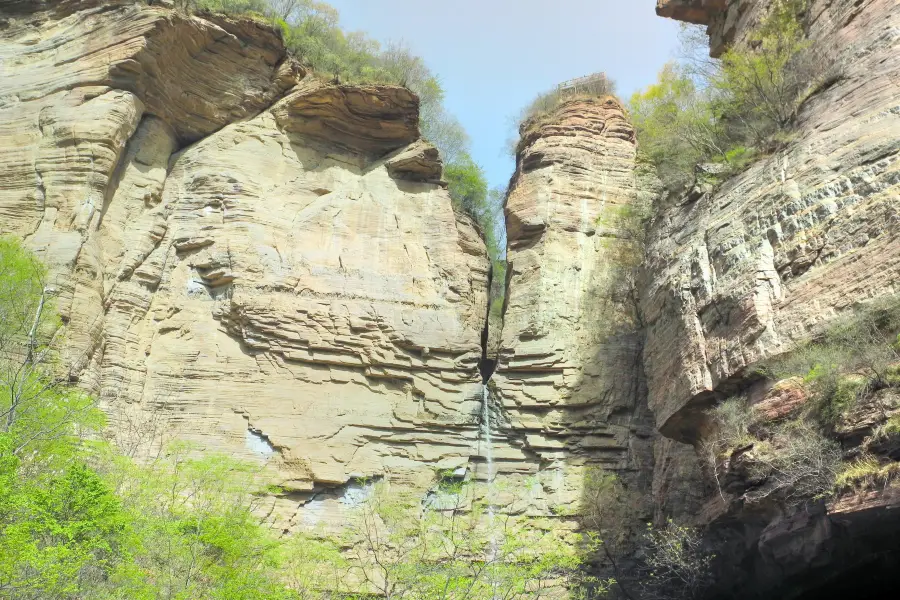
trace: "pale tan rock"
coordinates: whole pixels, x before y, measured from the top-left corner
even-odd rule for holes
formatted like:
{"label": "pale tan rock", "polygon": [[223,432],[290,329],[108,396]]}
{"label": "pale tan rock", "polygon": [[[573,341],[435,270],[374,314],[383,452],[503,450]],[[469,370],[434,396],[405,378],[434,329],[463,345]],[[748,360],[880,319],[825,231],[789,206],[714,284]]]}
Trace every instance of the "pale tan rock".
{"label": "pale tan rock", "polygon": [[[633,128],[626,121],[622,107],[614,98],[571,100],[544,117],[525,126],[506,207],[510,269],[507,304],[502,329],[498,367],[492,382],[502,408],[502,433],[508,442],[524,448],[536,474],[563,472],[557,479],[558,487],[577,498],[583,486],[581,465],[594,465],[621,472],[625,478],[649,487],[649,470],[639,472],[652,462],[651,432],[640,363],[641,336],[630,295],[619,279],[624,271],[615,266],[615,256],[630,244],[611,217],[622,207],[634,202],[641,192],[634,173],[635,145]],[[500,472],[514,465],[499,464]]]}
{"label": "pale tan rock", "polygon": [[133,2],[54,2],[13,6],[0,33],[0,232],[20,235],[49,262],[65,330],[64,360],[71,378],[98,395],[115,434],[145,451],[134,439],[153,431],[143,446],[174,438],[195,441],[203,451],[219,451],[258,462],[290,493],[272,500],[272,517],[287,528],[312,526],[323,520],[341,525],[359,492],[351,482],[356,477],[388,478],[402,485],[428,488],[436,468],[473,469],[480,463],[481,335],[487,310],[488,263],[483,242],[471,220],[455,213],[440,177],[440,156],[418,136],[418,99],[402,87],[337,86],[310,79],[288,91],[303,73],[285,54],[279,37],[270,27],[250,21],[206,15],[191,17]]}
{"label": "pale tan rock", "polygon": [[397,152],[385,161],[389,174],[396,179],[405,179],[416,181],[434,182],[440,180],[443,170],[443,166],[437,148],[422,139]]}

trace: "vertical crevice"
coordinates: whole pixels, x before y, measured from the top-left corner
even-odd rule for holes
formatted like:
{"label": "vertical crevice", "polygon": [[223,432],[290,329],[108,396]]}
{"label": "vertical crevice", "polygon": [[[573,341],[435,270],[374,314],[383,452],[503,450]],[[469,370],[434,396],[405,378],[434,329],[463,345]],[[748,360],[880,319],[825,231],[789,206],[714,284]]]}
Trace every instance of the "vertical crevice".
{"label": "vertical crevice", "polygon": [[[491,311],[495,299],[494,286],[495,272],[493,260],[489,269],[488,280],[488,299],[481,336],[481,358],[478,365],[483,385],[487,383],[495,371],[497,362],[496,355],[489,348],[490,344],[491,322],[492,318]],[[500,319],[502,327],[502,313]]]}

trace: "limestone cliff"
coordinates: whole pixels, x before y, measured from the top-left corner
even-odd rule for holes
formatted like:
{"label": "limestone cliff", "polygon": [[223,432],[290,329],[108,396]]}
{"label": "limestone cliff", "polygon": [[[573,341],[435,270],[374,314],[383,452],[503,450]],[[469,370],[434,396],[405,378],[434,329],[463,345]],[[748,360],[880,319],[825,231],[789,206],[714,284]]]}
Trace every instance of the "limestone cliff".
{"label": "limestone cliff", "polygon": [[[763,159],[714,190],[700,186],[660,205],[650,234],[642,308],[647,330],[644,358],[650,405],[661,433],[671,439],[657,444],[656,497],[661,513],[686,516],[704,525],[716,520],[715,498],[707,497],[692,452],[676,442],[697,443],[705,426],[704,410],[713,403],[754,383],[747,370],[765,358],[784,353],[868,300],[896,292],[900,283],[900,238],[895,234],[900,220],[900,84],[900,5],[891,0],[812,0],[807,15],[810,36],[835,49],[841,77],[803,104],[794,137],[783,149]],[[888,494],[855,505],[841,501],[816,514],[743,514],[742,532],[730,531],[734,544],[744,548],[730,558],[741,563],[745,577],[732,575],[730,584],[744,587],[749,579],[755,587],[741,593],[772,593],[788,584],[795,592],[809,586],[825,573],[832,577],[864,563],[884,546],[875,529],[889,536],[897,524],[885,520],[885,508],[897,506],[898,499]],[[660,0],[657,11],[663,15],[708,25],[713,55],[721,52],[725,44],[744,38],[769,5],[765,0],[704,1],[700,0]],[[845,545],[850,538],[858,539],[851,551]]]}
{"label": "limestone cliff", "polygon": [[[64,363],[69,379],[98,395],[116,433],[143,442],[173,436],[260,462],[285,491],[269,500],[270,515],[286,530],[343,522],[357,477],[386,478],[410,486],[429,485],[436,467],[501,482],[492,501],[510,513],[564,515],[577,508],[587,467],[602,465],[643,495],[637,516],[677,517],[706,527],[735,569],[723,572],[717,590],[727,598],[806,593],[817,578],[862,573],[900,530],[898,494],[878,492],[796,510],[770,506],[756,512],[719,501],[700,469],[694,447],[706,432],[706,409],[735,391],[748,392],[777,415],[798,399],[748,375],[754,364],[790,350],[866,300],[900,291],[900,6],[893,0],[811,0],[809,32],[840,50],[841,77],[803,105],[795,139],[715,189],[699,185],[682,195],[657,198],[644,256],[635,257],[636,235],[621,218],[633,204],[660,192],[635,166],[635,133],[617,100],[574,98],[524,125],[506,207],[509,267],[505,316],[486,333],[489,263],[475,224],[451,207],[438,152],[418,135],[418,99],[402,87],[327,84],[305,73],[285,52],[279,33],[256,21],[184,14],[127,0],[15,0],[0,9],[0,234],[18,234],[49,263],[65,332]],[[658,0],[658,14],[708,26],[713,54],[747,35],[768,4],[767,0]],[[869,406],[844,426],[849,449],[871,434],[885,414]],[[878,398],[898,411],[898,398]]]}
{"label": "limestone cliff", "polygon": [[110,415],[113,432],[140,435],[150,428],[200,445],[266,463],[286,492],[274,500],[274,515],[288,528],[340,517],[342,486],[361,476],[412,482],[432,479],[434,467],[465,468],[478,449],[481,337],[487,307],[488,259],[474,224],[452,210],[436,150],[418,138],[418,99],[404,88],[339,86],[315,81],[286,56],[279,34],[263,24],[214,16],[192,17],[136,2],[62,1],[13,4],[3,10],[0,53],[0,232],[20,235],[49,262],[65,329],[67,377],[97,394]]}
{"label": "limestone cliff", "polygon": [[565,502],[573,502],[581,492],[581,476],[585,465],[596,465],[619,472],[636,483],[650,475],[652,420],[645,405],[645,385],[640,366],[641,339],[630,287],[615,267],[616,257],[633,243],[616,223],[617,210],[630,206],[640,192],[635,173],[635,137],[621,105],[614,98],[570,100],[549,114],[524,124],[513,178],[506,204],[510,274],[498,367],[493,381],[508,442],[526,455],[498,468],[522,469],[524,462],[539,473],[557,473],[547,479],[554,494]]}

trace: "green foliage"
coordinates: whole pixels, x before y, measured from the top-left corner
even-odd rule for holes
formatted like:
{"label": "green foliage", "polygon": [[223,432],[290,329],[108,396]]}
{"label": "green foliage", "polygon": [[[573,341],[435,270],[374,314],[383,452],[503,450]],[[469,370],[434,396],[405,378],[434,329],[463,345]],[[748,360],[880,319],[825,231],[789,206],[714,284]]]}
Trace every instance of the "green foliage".
{"label": "green foliage", "polygon": [[719,472],[722,467],[727,468],[733,451],[739,448],[752,449],[752,454],[746,456],[746,469],[750,479],[763,483],[745,492],[743,498],[750,502],[756,502],[774,495],[789,501],[800,501],[824,495],[831,490],[833,480],[841,461],[841,450],[838,444],[826,437],[818,424],[806,417],[775,424],[763,424],[744,398],[730,398],[709,411],[711,429],[701,444],[701,455],[709,472],[713,476],[720,494],[725,501]]}
{"label": "green foliage", "polygon": [[717,100],[721,114],[729,123],[732,135],[748,140],[762,149],[775,141],[778,134],[787,131],[794,120],[801,104],[823,80],[826,57],[809,52],[811,44],[806,38],[800,16],[806,11],[806,0],[778,0],[773,3],[769,13],[745,45],[729,48],[722,57],[720,74],[711,82],[719,93]]}
{"label": "green foliage", "polygon": [[770,360],[765,367],[767,373],[778,380],[800,375],[813,394],[813,414],[826,426],[833,426],[864,397],[881,388],[896,385],[895,367],[900,361],[900,354],[894,344],[900,325],[900,297],[886,296],[861,307],[850,315],[838,320],[821,336],[786,355]]}
{"label": "green foliage", "polygon": [[342,557],[348,576],[341,581],[341,589],[353,596],[407,597],[429,599],[486,600],[499,597],[514,599],[539,598],[552,591],[572,590],[576,597],[602,597],[613,581],[598,579],[583,572],[584,556],[596,550],[600,542],[596,536],[586,535],[574,540],[563,538],[535,520],[515,520],[507,515],[495,514],[482,500],[482,491],[469,483],[454,482],[442,502],[428,504],[423,510],[417,495],[396,493],[382,483],[373,486],[371,496],[360,505],[341,544],[351,549]]}
{"label": "green foliage", "polygon": [[630,114],[636,129],[641,156],[655,166],[662,181],[671,188],[688,184],[693,177],[694,167],[700,163],[713,158],[727,160],[728,149],[723,143],[722,126],[714,110],[714,105],[708,89],[698,85],[687,68],[669,62],[661,71],[657,82],[646,89],[633,95],[629,103]]}
{"label": "green foliage", "polygon": [[702,42],[692,29],[685,29],[686,58],[681,64],[671,63],[662,70],[656,83],[631,97],[630,109],[637,131],[640,151],[657,169],[661,180],[669,189],[679,189],[695,179],[695,167],[706,162],[718,162],[724,165],[716,181],[740,170],[787,139],[800,107],[807,98],[835,75],[821,48],[814,48],[806,38],[800,18],[806,10],[806,0],[776,0],[755,32],[742,44],[729,48],[718,62],[700,57],[696,46]]}
{"label": "green foliage", "polygon": [[119,554],[125,525],[120,505],[109,487],[86,463],[91,447],[84,435],[103,425],[102,416],[85,395],[60,385],[55,376],[51,342],[56,328],[51,292],[45,285],[46,269],[13,238],[0,238],[0,424],[0,596],[16,598],[46,597],[76,598],[82,582],[104,577]]}
{"label": "green foliage", "polygon": [[775,427],[767,444],[762,444],[751,474],[758,479],[766,478],[766,485],[744,495],[749,501],[757,501],[776,494],[788,501],[797,502],[826,495],[831,492],[835,476],[840,467],[842,455],[840,445],[824,435],[820,426],[809,419],[799,419],[783,423]]}
{"label": "green foliage", "polygon": [[696,529],[677,524],[670,519],[664,526],[658,527],[648,524],[644,537],[646,556],[645,560],[647,575],[641,583],[649,597],[676,600],[701,598],[712,580],[711,566],[714,556],[703,548],[701,536]]}
{"label": "green foliage", "polygon": [[481,167],[474,162],[469,155],[464,154],[458,162],[446,165],[444,172],[444,178],[448,183],[451,197],[455,207],[468,213],[477,216],[479,210],[485,206],[488,194],[488,187]]}
{"label": "green foliage", "polygon": [[608,96],[614,96],[616,92],[615,82],[607,77],[605,73],[598,72],[578,80],[570,85],[561,85],[554,89],[540,94],[527,106],[519,113],[518,124],[520,128],[527,128],[529,122],[537,121],[567,101],[582,98],[600,98]]}
{"label": "green foliage", "polygon": [[265,15],[270,9],[270,4],[265,0],[177,0],[176,5],[185,10],[194,10],[236,14],[252,14]]}
{"label": "green foliage", "polygon": [[[5,452],[0,474],[3,497],[0,507],[0,597],[34,597],[77,598],[82,583],[103,576],[119,557],[126,521],[118,501],[110,489],[95,472],[73,458],[57,470],[48,471],[22,461],[10,460],[9,452]],[[0,442],[8,450],[9,437]]]}
{"label": "green foliage", "polygon": [[260,490],[253,484],[257,468],[221,455],[193,456],[194,449],[183,443],[171,445],[165,457],[146,465],[137,465],[120,457],[112,457],[107,469],[109,478],[114,481],[124,507],[128,513],[131,534],[128,547],[130,560],[117,566],[114,588],[106,591],[114,598],[202,598],[219,599],[290,598],[279,575],[283,558],[279,543],[254,514],[256,493]]}
{"label": "green foliage", "polygon": [[859,491],[869,489],[877,485],[888,486],[900,476],[900,462],[889,462],[882,464],[875,456],[866,455],[845,465],[835,477],[835,486],[838,491]]}

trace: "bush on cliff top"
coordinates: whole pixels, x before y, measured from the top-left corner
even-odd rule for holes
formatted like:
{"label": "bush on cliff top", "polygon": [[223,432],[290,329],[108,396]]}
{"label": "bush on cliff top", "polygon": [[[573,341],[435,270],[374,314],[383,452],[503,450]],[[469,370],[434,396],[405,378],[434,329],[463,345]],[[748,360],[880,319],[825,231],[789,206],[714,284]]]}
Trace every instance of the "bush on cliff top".
{"label": "bush on cliff top", "polygon": [[680,189],[694,181],[694,167],[706,161],[725,164],[724,176],[742,169],[756,156],[770,152],[787,138],[804,101],[837,73],[827,53],[807,40],[801,18],[806,10],[806,0],[775,0],[758,27],[744,42],[728,49],[719,61],[699,57],[697,45],[702,38],[694,28],[687,26],[682,29],[686,60],[668,65],[661,71],[657,83],[631,97],[629,108],[636,127],[640,151],[655,165],[662,181],[670,189]]}
{"label": "bush on cliff top", "polygon": [[[397,43],[381,44],[361,31],[348,32],[341,29],[339,12],[327,3],[315,0],[178,0],[177,5],[181,10],[202,10],[232,14],[257,15],[270,21],[281,30],[287,51],[318,75],[344,84],[378,84],[401,85],[416,93],[420,100],[420,127],[422,136],[437,147],[445,164],[445,173],[455,208],[465,210],[486,229],[492,225],[483,222],[487,200],[487,184],[482,169],[473,162],[469,153],[470,137],[456,118],[447,112],[443,104],[445,93],[439,79],[427,66],[422,58],[415,55],[407,47]],[[499,256],[497,249],[490,249],[492,258]]]}
{"label": "bush on cliff top", "polygon": [[526,127],[530,124],[538,121],[564,103],[568,101],[579,99],[599,98],[616,94],[616,83],[604,73],[599,72],[581,78],[560,84],[555,88],[540,94],[514,117],[512,125],[515,130],[515,135],[508,140],[508,151],[514,157],[518,150],[518,145]]}

